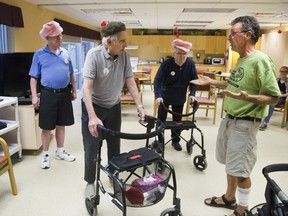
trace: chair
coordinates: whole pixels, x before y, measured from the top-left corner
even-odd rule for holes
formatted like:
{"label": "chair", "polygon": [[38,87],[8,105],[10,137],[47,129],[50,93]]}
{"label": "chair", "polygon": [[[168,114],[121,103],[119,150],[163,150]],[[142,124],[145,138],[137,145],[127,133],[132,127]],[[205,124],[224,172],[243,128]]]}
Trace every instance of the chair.
{"label": "chair", "polygon": [[151,75],[152,69],[150,66],[143,66],[142,71],[143,71],[142,74],[144,79],[142,80],[140,80],[140,86],[143,86],[143,90],[144,89],[144,85],[146,84],[150,85],[151,90],[153,90],[152,83]]}
{"label": "chair", "polygon": [[7,143],[6,142],[3,138],[0,137],[0,144],[3,150],[4,155],[2,156],[0,156],[0,176],[6,172],[7,171],[8,171],[13,195],[17,195],[17,188],[15,180],[13,168],[11,159]]}
{"label": "chair", "polygon": [[[120,97],[121,105],[127,106],[136,105],[136,104],[132,96],[129,92],[129,91],[127,87],[125,83],[122,89]],[[138,89],[141,103],[143,104],[142,101],[142,91],[140,87],[139,80],[139,79],[135,77],[135,81]]]}
{"label": "chair", "polygon": [[288,123],[287,125],[288,117],[288,98],[287,96],[285,103],[285,104],[275,106],[274,111],[279,112],[283,112],[282,122],[281,124],[281,128],[285,128],[284,127],[286,123],[286,128],[288,131]]}
{"label": "chair", "polygon": [[[213,110],[213,123],[214,125],[216,121],[217,107],[217,89],[214,85],[210,85],[200,86],[201,85],[197,86],[197,91],[196,98],[199,103],[199,108],[197,109],[205,109],[206,111],[206,116],[208,116],[208,112],[209,110]],[[204,76],[208,76],[213,79],[215,79],[215,75],[214,73],[204,72],[203,74]],[[186,104],[186,114],[189,113],[190,105],[191,104],[187,103]],[[187,95],[187,102],[189,101],[189,92]]]}
{"label": "chair", "polygon": [[204,75],[202,74],[205,73],[209,72],[209,68],[199,68],[195,69],[197,70],[198,77],[200,75]]}

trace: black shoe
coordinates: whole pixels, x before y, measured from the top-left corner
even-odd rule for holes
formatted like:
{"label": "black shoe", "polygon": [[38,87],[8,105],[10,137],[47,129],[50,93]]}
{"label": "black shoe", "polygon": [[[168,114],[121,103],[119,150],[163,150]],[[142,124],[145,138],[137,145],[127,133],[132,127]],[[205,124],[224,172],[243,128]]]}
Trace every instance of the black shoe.
{"label": "black shoe", "polygon": [[175,150],[180,151],[182,150],[182,148],[180,144],[178,143],[180,142],[173,142],[172,140],[172,146],[173,146]]}

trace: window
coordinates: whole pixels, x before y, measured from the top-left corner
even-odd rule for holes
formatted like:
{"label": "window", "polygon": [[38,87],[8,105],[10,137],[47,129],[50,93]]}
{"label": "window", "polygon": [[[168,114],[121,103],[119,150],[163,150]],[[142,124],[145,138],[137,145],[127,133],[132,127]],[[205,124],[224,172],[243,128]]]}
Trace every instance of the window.
{"label": "window", "polygon": [[82,69],[84,65],[86,55],[89,50],[93,47],[94,47],[94,42],[90,42],[84,41],[78,43],[72,42],[68,42],[66,41],[62,43],[62,47],[66,49],[67,49],[70,54],[72,63],[74,69],[74,73],[76,82],[76,86],[77,90],[81,89],[82,87],[83,80],[82,75]]}
{"label": "window", "polygon": [[0,24],[0,53],[7,53],[8,51],[8,47],[7,43],[8,45],[7,36],[7,26]]}

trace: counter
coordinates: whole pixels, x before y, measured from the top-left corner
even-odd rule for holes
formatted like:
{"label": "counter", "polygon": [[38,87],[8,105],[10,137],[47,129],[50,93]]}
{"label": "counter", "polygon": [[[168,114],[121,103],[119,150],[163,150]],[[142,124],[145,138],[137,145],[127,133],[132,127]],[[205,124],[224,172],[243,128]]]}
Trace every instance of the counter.
{"label": "counter", "polygon": [[220,71],[225,72],[227,71],[226,66],[227,65],[219,65],[203,64],[196,64],[196,68],[208,68],[209,70],[209,72],[216,71]]}

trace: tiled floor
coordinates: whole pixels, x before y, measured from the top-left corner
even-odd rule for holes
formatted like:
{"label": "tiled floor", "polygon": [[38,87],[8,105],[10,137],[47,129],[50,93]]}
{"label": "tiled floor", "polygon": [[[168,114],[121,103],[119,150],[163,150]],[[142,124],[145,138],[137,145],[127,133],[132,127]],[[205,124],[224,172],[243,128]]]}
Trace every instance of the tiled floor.
{"label": "tiled floor", "polygon": [[[53,158],[51,168],[47,170],[42,170],[39,165],[40,155],[23,155],[23,161],[14,163],[15,175],[19,192],[17,196],[12,196],[7,173],[0,177],[0,216],[7,216],[13,215],[30,216],[88,216],[85,206],[83,192],[86,184],[83,179],[83,150],[81,132],[80,111],[80,99],[74,102],[76,124],[67,128],[66,137],[66,150],[76,156],[77,160],[71,163],[57,160]],[[212,125],[212,113],[205,117],[204,112],[199,110],[197,114],[197,126],[204,132],[204,143],[207,154],[208,168],[202,172],[194,168],[193,158],[200,153],[199,148],[195,147],[191,157],[186,153],[185,142],[181,142],[184,151],[176,152],[169,143],[165,149],[165,158],[175,166],[177,181],[177,195],[181,200],[181,209],[184,216],[222,216],[231,213],[231,210],[209,207],[204,205],[203,200],[208,197],[216,195],[221,195],[225,192],[226,178],[223,166],[216,162],[214,155],[215,151],[215,141],[220,120],[220,107],[219,105],[216,124]],[[252,177],[253,184],[250,202],[252,206],[265,201],[264,194],[266,181],[261,173],[262,168],[267,164],[288,162],[287,156],[288,148],[288,130],[280,128],[281,114],[275,113],[266,132],[258,131],[258,159]],[[172,206],[172,191],[167,189],[164,199],[156,205],[145,208],[128,208],[128,215],[135,216],[149,215],[154,216],[159,215],[163,210]],[[123,107],[123,131],[141,133],[145,128],[137,123],[137,117],[135,107]],[[98,216],[113,216],[122,215],[121,211],[114,206],[102,193],[98,212]],[[146,111],[152,114],[153,108],[153,95],[148,86],[145,86],[143,97]],[[144,145],[145,141],[132,141],[122,140],[122,151],[131,150]],[[275,179],[283,190],[288,188],[287,173],[274,173]],[[105,187],[111,187],[105,173],[100,174]],[[51,144],[50,152],[53,156],[55,149],[55,139]],[[190,131],[186,131],[182,134],[187,137]],[[165,131],[167,139],[170,135],[169,131]],[[107,160],[104,152],[103,163]],[[221,97],[218,102],[221,106]],[[105,153],[105,143],[103,148]]]}

